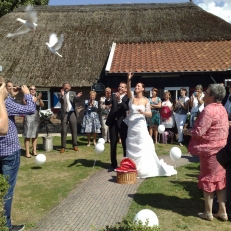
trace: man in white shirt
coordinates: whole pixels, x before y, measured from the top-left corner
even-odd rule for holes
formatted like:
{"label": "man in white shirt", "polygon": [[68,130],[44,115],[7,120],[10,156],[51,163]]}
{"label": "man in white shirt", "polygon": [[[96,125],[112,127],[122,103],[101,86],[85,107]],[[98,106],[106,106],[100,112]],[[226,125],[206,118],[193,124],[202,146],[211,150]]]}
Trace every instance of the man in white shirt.
{"label": "man in white shirt", "polygon": [[72,86],[68,83],[64,83],[59,95],[58,96],[59,101],[61,104],[61,148],[60,153],[64,153],[65,151],[66,146],[67,126],[69,122],[69,124],[71,129],[73,150],[78,151],[77,140],[77,121],[78,115],[77,102],[79,98],[82,94],[82,92],[81,92],[76,95],[76,92],[72,91],[70,91]]}

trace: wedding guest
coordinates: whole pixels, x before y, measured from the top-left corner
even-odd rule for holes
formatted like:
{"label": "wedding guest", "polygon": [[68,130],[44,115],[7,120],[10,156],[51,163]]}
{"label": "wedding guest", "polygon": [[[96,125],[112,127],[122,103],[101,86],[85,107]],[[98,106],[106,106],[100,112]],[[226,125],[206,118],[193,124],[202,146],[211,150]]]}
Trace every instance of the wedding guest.
{"label": "wedding guest", "polygon": [[82,91],[77,94],[73,91],[71,91],[71,86],[69,83],[65,83],[64,82],[63,87],[58,95],[59,102],[61,103],[61,148],[60,153],[64,153],[66,148],[67,124],[68,125],[69,124],[71,130],[72,136],[72,141],[73,149],[74,151],[78,151],[77,140],[77,124],[78,110],[77,103],[79,99],[82,95]]}
{"label": "wedding guest", "polygon": [[200,112],[204,109],[204,102],[203,100],[204,96],[203,89],[202,85],[198,85],[195,87],[195,91],[190,98],[190,105],[191,109],[190,116],[190,126],[192,129],[195,120],[198,116]]}
{"label": "wedding guest", "polygon": [[165,91],[167,92],[164,92],[164,101],[162,101],[161,105],[160,114],[161,124],[165,126],[165,130],[162,134],[162,142],[166,145],[169,137],[171,139],[171,143],[173,143],[174,133],[173,129],[175,122],[173,114],[173,105],[171,101],[170,102],[171,97],[171,93],[169,91]]}
{"label": "wedding guest", "polygon": [[[35,102],[36,106],[36,109],[34,114],[29,115],[25,115],[24,119],[23,130],[23,134],[21,134],[25,137],[24,139],[24,143],[26,151],[26,156],[27,158],[31,158],[30,151],[30,138],[32,141],[32,153],[35,157],[37,154],[37,139],[39,130],[40,118],[39,111],[41,107],[44,107],[44,104],[42,100],[42,93],[37,94],[36,91],[36,87],[33,85],[31,85],[29,89],[32,96],[33,102]],[[26,101],[24,97],[23,100],[23,104],[26,105]]]}
{"label": "wedding guest", "polygon": [[183,129],[186,121],[188,109],[189,103],[189,98],[186,96],[187,92],[186,88],[181,88],[180,91],[180,95],[179,99],[176,99],[176,101],[174,115],[175,120],[177,128],[178,134],[178,142],[180,146],[183,146]]}
{"label": "wedding guest", "polygon": [[127,92],[129,100],[129,114],[125,120],[128,125],[128,132],[126,141],[127,147],[126,153],[126,157],[131,158],[136,164],[137,169],[139,178],[144,178],[160,176],[168,176],[173,175],[177,173],[173,166],[170,166],[159,160],[157,155],[155,151],[155,146],[151,137],[148,131],[145,117],[151,117],[152,114],[149,101],[144,95],[145,87],[143,83],[137,83],[135,89],[135,98],[131,91],[131,80],[133,76],[133,73],[128,73],[127,86],[128,91]]}
{"label": "wedding guest", "polygon": [[109,130],[108,125],[107,127],[106,122],[109,112],[110,112],[111,104],[107,105],[105,105],[105,101],[111,101],[111,90],[108,86],[105,90],[105,96],[100,98],[100,102],[101,116],[102,135],[102,139],[103,137],[105,141],[106,142],[110,143]]}
{"label": "wedding guest", "polygon": [[231,120],[231,85],[228,86],[229,94],[226,101],[224,106],[228,114],[229,119]]}
{"label": "wedding guest", "polygon": [[157,96],[158,94],[158,90],[157,88],[153,88],[152,91],[152,96],[149,100],[152,113],[152,117],[148,118],[147,117],[147,122],[150,136],[153,137],[153,132],[154,134],[154,139],[155,143],[158,143],[158,127],[160,123],[160,115],[159,110],[161,107],[161,99]]}
{"label": "wedding guest", "polygon": [[87,134],[88,144],[87,143],[88,148],[90,145],[91,133],[93,137],[93,144],[96,145],[96,134],[101,132],[100,129],[101,127],[98,114],[97,112],[98,108],[98,103],[95,99],[97,94],[95,91],[90,91],[90,96],[89,100],[85,100],[85,108],[84,115],[82,123],[82,128],[81,132]]}
{"label": "wedding guest", "polygon": [[[192,135],[188,148],[189,152],[193,155],[200,157],[200,174],[198,178],[198,187],[203,190],[205,204],[205,208],[204,212],[197,214],[200,218],[212,221],[214,216],[224,221],[228,221],[225,204],[226,200],[226,192],[225,187],[226,181],[225,170],[219,163],[216,158],[216,154],[226,145],[228,134],[229,125],[227,113],[221,103],[221,102],[225,95],[225,88],[219,84],[213,84],[209,85],[204,97],[204,103],[207,105],[196,120],[192,129],[185,130],[185,135]],[[219,209],[217,214],[212,215],[212,210],[214,194],[216,191],[219,203]]]}
{"label": "wedding guest", "polygon": [[12,81],[9,81],[9,79],[6,83],[6,88],[9,94],[8,97],[12,97],[14,99],[19,93],[20,91],[21,93],[21,88],[18,86],[14,87]]}
{"label": "wedding guest", "polygon": [[[5,99],[5,103],[7,111],[9,124],[9,128],[8,133],[4,136],[0,136],[0,174],[5,176],[9,184],[8,192],[4,197],[4,215],[6,218],[7,226],[10,231],[17,230],[22,230],[26,227],[23,225],[12,225],[11,220],[11,210],[14,192],[15,185],[16,185],[18,170],[19,170],[20,162],[21,149],[18,137],[17,129],[15,123],[14,116],[21,114],[33,114],[35,110],[35,104],[32,99],[32,95],[29,92],[28,86],[22,85],[21,90],[27,103],[26,105],[22,105],[15,102],[12,97],[8,97]],[[11,91],[16,91],[12,87]],[[12,94],[12,92],[9,93]]]}
{"label": "wedding guest", "polygon": [[114,170],[117,166],[117,160],[116,156],[117,154],[117,150],[118,134],[119,132],[121,138],[123,150],[123,154],[125,158],[126,154],[126,146],[127,130],[127,126],[124,122],[124,118],[126,117],[128,109],[128,102],[129,100],[126,93],[127,93],[127,87],[126,83],[122,82],[121,81],[118,88],[118,92],[112,95],[112,100],[113,101],[104,103],[107,105],[111,104],[112,105],[108,117],[106,121],[106,125],[109,126],[110,142],[110,148],[111,164],[111,168],[108,169],[108,171],[114,171]]}
{"label": "wedding guest", "polygon": [[5,105],[5,102],[4,102],[8,94],[7,90],[6,89],[6,84],[5,84],[3,79],[0,76],[0,86],[1,84],[0,89],[0,135],[6,135],[8,131],[8,117]]}

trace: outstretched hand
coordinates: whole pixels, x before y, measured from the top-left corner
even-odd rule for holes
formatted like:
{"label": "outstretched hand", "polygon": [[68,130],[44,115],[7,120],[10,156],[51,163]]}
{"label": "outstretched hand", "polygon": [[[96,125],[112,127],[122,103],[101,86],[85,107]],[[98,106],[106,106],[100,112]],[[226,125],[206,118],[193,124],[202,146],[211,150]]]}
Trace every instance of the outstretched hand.
{"label": "outstretched hand", "polygon": [[130,72],[129,71],[127,76],[129,81],[130,80],[131,80],[134,75],[134,73]]}

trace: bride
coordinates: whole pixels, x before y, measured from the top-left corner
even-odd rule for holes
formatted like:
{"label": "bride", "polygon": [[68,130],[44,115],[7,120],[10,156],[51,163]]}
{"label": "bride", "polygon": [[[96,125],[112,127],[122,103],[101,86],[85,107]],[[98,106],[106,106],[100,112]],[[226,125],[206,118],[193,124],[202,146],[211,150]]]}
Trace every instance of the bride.
{"label": "bride", "polygon": [[133,159],[135,161],[138,173],[138,178],[143,178],[159,176],[168,176],[176,174],[177,172],[173,167],[166,164],[163,160],[159,160],[155,151],[155,147],[153,141],[148,132],[147,127],[146,121],[145,117],[151,117],[152,115],[149,102],[147,98],[143,96],[144,88],[144,83],[137,83],[135,90],[136,96],[134,97],[131,91],[131,80],[133,76],[133,73],[128,73],[127,86],[127,94],[129,99],[129,113],[125,120],[128,126],[128,132],[126,142],[127,147],[126,152],[126,157]]}

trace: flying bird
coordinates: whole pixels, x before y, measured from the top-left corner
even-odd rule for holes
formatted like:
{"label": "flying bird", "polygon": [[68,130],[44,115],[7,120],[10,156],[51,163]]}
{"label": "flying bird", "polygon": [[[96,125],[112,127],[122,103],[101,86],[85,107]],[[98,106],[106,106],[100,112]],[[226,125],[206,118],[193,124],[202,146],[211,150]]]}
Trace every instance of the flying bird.
{"label": "flying bird", "polygon": [[38,18],[37,16],[37,12],[35,11],[34,10],[33,6],[29,5],[25,8],[26,16],[26,20],[19,18],[15,19],[18,21],[22,23],[22,25],[16,32],[12,34],[12,33],[7,34],[6,38],[7,37],[13,37],[19,35],[24,34],[32,30],[35,32],[35,30],[37,26],[37,22]]}
{"label": "flying bird", "polygon": [[61,34],[58,40],[57,34],[53,33],[52,33],[49,38],[49,43],[46,43],[46,44],[48,48],[53,54],[56,54],[61,57],[63,56],[61,55],[56,51],[60,49],[64,40],[64,36],[65,35]]}

